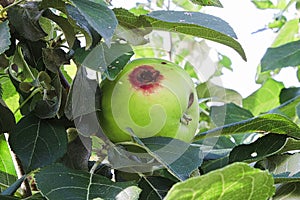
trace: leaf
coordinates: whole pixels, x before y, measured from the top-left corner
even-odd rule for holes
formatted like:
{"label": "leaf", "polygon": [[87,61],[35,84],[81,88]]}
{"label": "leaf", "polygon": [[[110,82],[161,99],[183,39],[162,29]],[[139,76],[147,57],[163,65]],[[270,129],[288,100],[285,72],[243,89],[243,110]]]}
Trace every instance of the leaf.
{"label": "leaf", "polygon": [[198,97],[201,98],[209,98],[213,101],[220,102],[230,103],[232,102],[238,105],[241,105],[242,101],[242,96],[237,92],[233,90],[224,88],[213,83],[209,81],[204,83],[199,84],[196,88]]}
{"label": "leaf", "polygon": [[3,195],[13,195],[18,189],[26,178],[25,174],[24,176],[23,176],[17,180],[4,191],[0,194]]}
{"label": "leaf", "polygon": [[6,51],[7,50],[8,50],[11,43],[10,38],[11,37],[9,29],[8,21],[4,21],[6,22],[0,22],[0,55]]}
{"label": "leaf", "polygon": [[294,154],[287,154],[275,155],[267,158],[261,161],[259,164],[272,173],[274,177],[275,183],[280,183],[291,182],[300,181],[300,173],[299,168],[300,164],[299,163],[300,153],[296,153]]}
{"label": "leaf", "polygon": [[231,103],[220,106],[212,106],[210,110],[210,112],[211,120],[217,125],[215,126],[220,126],[237,122],[248,119],[254,117],[251,112],[236,105],[236,104]]}
{"label": "leaf", "polygon": [[173,186],[165,198],[166,200],[181,199],[211,199],[234,200],[246,199],[251,200],[264,200],[270,198],[275,192],[274,182],[272,176],[266,171],[262,171],[258,169],[253,168],[244,163],[234,163],[223,168],[198,177],[194,177],[187,180],[183,182],[178,183]]}
{"label": "leaf", "polygon": [[43,120],[38,118],[33,115],[27,115],[20,120],[15,128],[11,133],[9,139],[9,143],[12,149],[21,161],[23,168],[25,172],[29,172],[37,168],[45,166],[50,164],[56,161],[64,155],[66,151],[67,147],[67,140],[66,133],[65,129],[63,125],[58,123],[54,120]]}
{"label": "leaf", "polygon": [[4,101],[0,97],[0,136],[2,132],[3,133],[11,132],[11,131],[14,127],[16,123],[14,115],[11,111],[6,105]]}
{"label": "leaf", "polygon": [[258,139],[254,142],[249,144],[242,144],[238,146],[237,146],[230,152],[229,161],[231,163],[235,162],[248,161],[246,162],[256,161],[275,154],[279,152],[285,145],[288,138],[284,135],[274,134],[270,133]]}
{"label": "leaf", "polygon": [[84,34],[86,42],[86,49],[88,49],[91,47],[96,45],[101,39],[101,38],[97,32],[90,26],[88,22],[85,18],[79,11],[77,8],[68,4],[66,6],[67,13],[69,18],[68,18],[71,24],[73,24],[73,26],[75,26],[80,29],[80,31]]}
{"label": "leaf", "polygon": [[160,29],[173,32],[177,32],[186,34],[210,40],[226,45],[232,48],[237,51],[244,60],[246,60],[246,56],[244,51],[240,44],[234,39],[236,35],[231,27],[228,23],[217,17],[210,15],[198,12],[174,11],[153,11],[145,16],[151,24],[154,29]]}
{"label": "leaf", "polygon": [[267,133],[269,132],[279,134],[284,134],[288,136],[294,137],[298,139],[300,138],[300,130],[298,126],[292,121],[286,117],[278,114],[265,114],[257,117],[252,118],[238,122],[226,125],[212,129],[202,133],[200,133],[195,136],[194,141],[202,139],[205,137],[210,137],[224,135],[231,135],[241,133],[251,133],[256,132],[263,133]]}
{"label": "leaf", "polygon": [[0,153],[1,151],[0,158],[0,171],[1,171],[14,176],[17,176],[15,168],[14,163],[11,156],[9,147],[5,138],[4,134],[1,134],[0,137]]}
{"label": "leaf", "polygon": [[299,198],[300,194],[300,183],[298,182],[294,183],[289,183],[281,185],[277,188],[276,194],[271,198],[274,200],[295,200]]}
{"label": "leaf", "polygon": [[163,177],[157,176],[144,176],[139,182],[139,186],[142,190],[142,191],[140,195],[140,199],[147,200],[159,200],[163,199],[166,195],[167,193],[175,182]]}
{"label": "leaf", "polygon": [[202,6],[212,6],[219,7],[223,7],[223,6],[219,0],[190,0],[194,3]]}
{"label": "leaf", "polygon": [[109,46],[110,47],[111,40],[118,23],[118,22],[115,15],[113,11],[107,7],[104,3],[96,3],[91,1],[81,0],[72,0],[73,4],[77,7],[79,11],[85,19],[89,24],[92,27],[103,37],[108,47]]}
{"label": "leaf", "polygon": [[180,180],[184,180],[188,178],[192,172],[198,168],[202,163],[203,159],[203,155],[200,149],[189,144],[172,138],[158,137],[153,137],[149,138],[140,139],[136,138],[134,139],[147,150],[147,152],[160,162],[161,164],[165,166],[168,171]]}
{"label": "leaf", "polygon": [[49,48],[43,48],[42,50],[43,60],[47,69],[54,73],[57,73],[60,67],[64,64],[70,64],[70,62],[66,54],[63,50],[59,48],[55,49]]}
{"label": "leaf", "polygon": [[35,2],[28,2],[22,6],[16,5],[18,6],[14,6],[8,10],[8,14],[9,20],[10,22],[21,36],[31,41],[37,41],[48,35],[43,31],[38,21],[43,11],[38,10],[38,4]]}
{"label": "leaf", "polygon": [[[82,63],[83,66],[92,69],[96,71],[103,72],[114,67],[115,62],[118,61],[123,64],[123,68],[125,66],[133,54],[131,46],[127,44],[114,43],[113,42],[109,48],[106,44],[101,43],[91,50]],[[119,59],[121,58],[125,59],[123,60]]]}
{"label": "leaf", "polygon": [[263,85],[263,86],[249,96],[247,98],[243,99],[243,107],[246,109],[250,110],[254,116],[255,116],[261,113],[269,111],[271,109],[276,107],[280,105],[279,98],[278,98],[282,89],[285,86],[280,82],[278,82],[272,79],[268,79]]}
{"label": "leaf", "polygon": [[297,19],[294,19],[287,21],[282,28],[281,27],[276,37],[271,46],[272,47],[277,47],[284,44],[291,42],[296,40],[295,36],[298,32],[299,30],[298,21]]}
{"label": "leaf", "polygon": [[7,173],[0,170],[0,193],[1,193],[0,195],[11,185],[16,181],[17,181],[17,176],[12,175]]}
{"label": "leaf", "polygon": [[124,199],[133,200],[138,199],[139,194],[141,191],[134,183],[130,182],[114,182],[102,176],[91,174],[85,171],[82,171],[69,169],[64,166],[60,164],[56,164],[41,169],[35,176],[37,185],[41,192],[46,198],[50,200],[65,199],[67,195],[68,199],[84,199],[88,200],[93,199],[116,199],[120,198]]}
{"label": "leaf", "polygon": [[270,70],[280,69],[285,67],[294,66],[300,65],[300,58],[299,60],[300,52],[299,47],[300,43],[300,40],[294,42],[290,42],[281,46],[272,48],[268,48],[261,60],[261,70],[262,72]]}
{"label": "leaf", "polygon": [[273,1],[267,0],[251,0],[252,4],[253,2],[257,8],[262,9],[275,8],[276,6],[271,2]]}
{"label": "leaf", "polygon": [[60,27],[63,32],[68,44],[70,48],[72,48],[76,39],[75,35],[76,35],[75,31],[73,27],[69,22],[68,19],[64,18],[65,17],[55,15],[51,10],[47,9],[46,9],[43,14],[43,16],[51,20],[57,24]]}

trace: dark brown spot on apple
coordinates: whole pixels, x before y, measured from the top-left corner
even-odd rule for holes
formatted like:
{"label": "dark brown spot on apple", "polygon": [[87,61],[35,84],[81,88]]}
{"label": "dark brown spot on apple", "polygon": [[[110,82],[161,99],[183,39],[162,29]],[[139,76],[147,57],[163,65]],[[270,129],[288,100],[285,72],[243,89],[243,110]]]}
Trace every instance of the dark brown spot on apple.
{"label": "dark brown spot on apple", "polygon": [[194,93],[192,93],[189,95],[188,108],[190,108],[194,101]]}
{"label": "dark brown spot on apple", "polygon": [[155,69],[151,66],[147,65],[143,65],[135,68],[129,75],[129,80],[132,85],[134,88],[143,90],[145,92],[149,93],[153,93],[155,89],[155,88],[159,87],[160,83],[160,82],[163,78],[163,77],[158,70]]}
{"label": "dark brown spot on apple", "polygon": [[161,62],[161,64],[168,64],[165,62]]}

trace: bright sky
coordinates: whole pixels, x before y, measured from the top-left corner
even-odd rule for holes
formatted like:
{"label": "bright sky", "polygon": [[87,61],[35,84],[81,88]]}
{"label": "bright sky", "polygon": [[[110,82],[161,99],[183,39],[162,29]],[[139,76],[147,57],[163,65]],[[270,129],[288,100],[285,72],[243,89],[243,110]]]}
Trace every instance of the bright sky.
{"label": "bright sky", "polygon": [[[273,16],[277,13],[276,11],[258,10],[250,0],[237,1],[227,0],[221,0],[224,8],[206,7],[200,12],[205,12],[221,18],[226,21],[232,26],[238,37],[238,41],[240,42],[246,53],[248,60],[247,62],[243,61],[241,57],[233,50],[226,46],[213,43],[209,43],[209,45],[214,47],[223,54],[231,58],[233,71],[224,70],[224,75],[221,76],[222,86],[233,89],[239,92],[242,96],[246,97],[256,90],[260,85],[255,84],[255,79],[257,67],[267,48],[271,45],[275,35],[271,30],[268,30],[252,34],[254,32],[265,27],[268,22],[272,21]],[[283,81],[286,87],[295,86],[300,86],[296,76],[296,70],[292,68],[286,68],[281,71],[280,76],[275,78],[279,81]],[[140,0],[136,1],[128,0],[113,0],[112,3],[114,6],[118,6],[126,8],[130,8],[134,7],[136,2],[146,2],[146,0]]]}

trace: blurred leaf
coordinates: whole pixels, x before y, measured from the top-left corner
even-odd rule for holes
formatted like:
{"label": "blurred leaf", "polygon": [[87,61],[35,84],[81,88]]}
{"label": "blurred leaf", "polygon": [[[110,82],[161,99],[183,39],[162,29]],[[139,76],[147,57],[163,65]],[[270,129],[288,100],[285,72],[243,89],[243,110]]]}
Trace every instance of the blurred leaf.
{"label": "blurred leaf", "polygon": [[12,149],[21,161],[23,168],[25,172],[29,172],[37,168],[45,166],[50,164],[56,161],[64,155],[67,149],[67,140],[66,133],[65,129],[63,125],[58,123],[54,120],[43,120],[38,118],[33,115],[27,115],[20,120],[15,128],[11,133],[9,139],[9,143]]}
{"label": "blurred leaf", "polygon": [[214,41],[228,46],[232,48],[237,51],[244,60],[246,60],[246,56],[244,51],[240,44],[235,39],[236,35],[231,27],[228,23],[217,17],[210,15],[198,12],[174,11],[153,11],[147,15],[146,18],[152,25],[154,29],[160,29],[169,31],[182,33]]}
{"label": "blurred leaf", "polygon": [[26,2],[28,3],[22,5],[22,6],[16,5],[18,6],[14,6],[8,10],[8,14],[9,20],[10,22],[21,36],[31,41],[37,41],[47,36],[47,35],[41,27],[38,20],[41,15],[43,11],[38,10],[38,3],[36,2]]}
{"label": "blurred leaf", "polygon": [[88,49],[91,47],[96,45],[101,39],[101,38],[94,28],[92,28],[92,27],[85,18],[76,7],[67,4],[66,7],[69,18],[69,21],[75,26],[79,28],[84,35],[85,36],[86,44],[86,49]]}
{"label": "blurred leaf", "polygon": [[7,173],[0,170],[0,199],[2,199],[1,196],[2,192],[3,192],[11,185],[16,181],[17,181],[17,176],[12,175]]}
{"label": "blurred leaf", "polygon": [[167,193],[175,182],[163,177],[155,176],[144,176],[139,182],[139,186],[142,190],[141,194],[140,195],[140,199],[149,200],[159,200],[163,199],[166,195]]}
{"label": "blurred leaf", "polygon": [[262,72],[270,70],[275,70],[275,69],[287,67],[300,65],[300,58],[299,60],[300,55],[299,44],[300,46],[300,41],[290,42],[281,46],[272,48],[268,48],[261,60],[261,67]]}
{"label": "blurred leaf", "polygon": [[116,35],[117,37],[127,41],[129,44],[134,45],[140,45],[144,44],[148,42],[148,40],[144,38],[144,36],[150,33],[152,29],[152,25],[146,20],[144,16],[137,16],[125,9],[121,8],[114,8],[113,10],[118,20],[119,25],[116,30]]}
{"label": "blurred leaf", "polygon": [[237,122],[248,119],[254,117],[250,111],[240,107],[235,104],[231,103],[220,106],[212,106],[210,110],[210,112],[211,120],[217,125],[215,126],[220,126]]}
{"label": "blurred leaf", "polygon": [[24,176],[23,176],[17,180],[12,184],[4,191],[0,194],[3,195],[10,195],[12,196],[18,189],[26,178],[25,174]]}
{"label": "blurred leaf", "polygon": [[236,162],[247,161],[247,162],[259,160],[269,156],[273,155],[278,152],[285,146],[287,139],[286,135],[274,134],[270,133],[258,139],[254,142],[249,144],[242,144],[238,146],[237,146],[230,152],[229,161],[231,163]]}
{"label": "blurred leaf", "polygon": [[11,43],[10,38],[11,36],[10,35],[8,21],[4,21],[6,22],[0,22],[0,55],[6,51],[6,50],[10,48],[9,47]]}
{"label": "blurred leaf", "polygon": [[57,24],[60,27],[64,34],[65,38],[66,39],[68,44],[70,48],[72,48],[76,39],[75,35],[76,35],[75,31],[73,27],[68,20],[69,19],[63,18],[65,17],[55,15],[51,10],[48,9],[44,11],[43,16],[51,20]]}
{"label": "blurred leaf", "polygon": [[253,2],[254,4],[257,8],[262,9],[275,8],[275,5],[271,2],[273,1],[267,0],[251,0],[252,4]]}
{"label": "blurred leaf", "polygon": [[91,174],[85,171],[82,171],[69,169],[60,164],[56,164],[41,169],[35,176],[37,185],[41,192],[46,198],[50,200],[65,199],[66,195],[70,199],[117,199],[119,198],[131,200],[137,200],[139,195],[141,191],[133,182],[114,182],[102,176]]}
{"label": "blurred leaf", "polygon": [[54,73],[58,72],[58,68],[59,69],[61,65],[66,64],[70,64],[69,59],[67,59],[67,55],[66,54],[63,50],[59,48],[57,49],[43,48],[42,51],[43,56],[43,60],[47,69]]}
{"label": "blurred leaf", "polygon": [[281,28],[271,46],[272,47],[277,47],[284,44],[297,40],[296,39],[295,35],[299,32],[299,25],[298,27],[299,20],[297,19],[293,19],[288,21],[287,21],[282,28]]}
{"label": "blurred leaf", "polygon": [[223,6],[219,0],[190,0],[194,3],[202,6],[212,6],[219,7],[223,7]]}
{"label": "blurred leaf", "polygon": [[184,199],[223,199],[238,200],[242,199],[263,200],[270,198],[275,192],[274,181],[271,175],[266,171],[262,171],[258,169],[253,168],[244,163],[234,163],[223,168],[198,177],[191,178],[183,182],[178,183],[174,185],[168,193],[165,199],[167,200]]}
{"label": "blurred leaf", "polygon": [[14,127],[16,123],[14,115],[11,111],[6,105],[0,96],[0,136],[2,132],[3,133],[11,132],[11,131]]}
{"label": "blurred leaf", "polygon": [[300,182],[295,182],[297,183],[289,183],[281,185],[277,188],[276,194],[271,198],[274,200],[295,200],[299,198],[300,194]]}
{"label": "blurred leaf", "polygon": [[201,98],[208,98],[212,99],[212,101],[228,103],[234,103],[238,105],[241,105],[242,101],[242,96],[237,92],[233,90],[224,88],[213,83],[209,81],[204,83],[199,84],[196,88],[198,97]]}
{"label": "blurred leaf", "polygon": [[278,114],[266,114],[256,117],[252,118],[238,122],[226,125],[200,133],[195,136],[194,141],[202,139],[206,137],[211,137],[223,135],[231,135],[241,133],[251,133],[255,132],[262,133],[266,133],[270,132],[278,134],[282,134],[300,139],[300,129],[297,124],[296,124],[288,118]]}
{"label": "blurred leaf", "polygon": [[191,1],[185,0],[172,0],[174,4],[184,9],[184,10],[193,11],[198,11],[202,8],[200,7],[202,6],[191,3]]}
{"label": "blurred leaf", "polygon": [[[101,43],[91,50],[82,63],[83,66],[92,69],[96,71],[102,72],[117,66],[113,66],[117,60],[118,61],[120,62],[118,64],[122,63],[124,67],[127,63],[128,61],[131,57],[133,55],[131,46],[127,44],[114,43],[113,42],[109,48],[105,43]],[[121,58],[125,59],[123,60],[119,59]]]}
{"label": "blurred leaf", "polygon": [[0,137],[0,153],[1,151],[0,158],[0,171],[14,176],[18,176],[17,175],[15,168],[14,163],[12,159],[9,147],[5,138],[4,134],[1,134]]}
{"label": "blurred leaf", "polygon": [[279,98],[280,93],[282,89],[285,86],[280,82],[278,82],[272,79],[268,79],[263,85],[263,86],[249,96],[247,98],[243,99],[243,107],[246,109],[250,110],[254,116],[255,116],[261,113],[269,111],[271,109],[276,107],[280,105]]}
{"label": "blurred leaf", "polygon": [[150,138],[145,138],[140,140],[137,138],[134,139],[147,150],[147,152],[160,162],[161,164],[165,166],[168,171],[180,180],[184,180],[188,178],[194,170],[196,170],[202,163],[203,159],[203,155],[200,149],[189,144],[172,138],[158,137],[152,137]]}
{"label": "blurred leaf", "polygon": [[[110,47],[112,37],[114,33],[117,26],[118,22],[114,13],[114,12],[103,3],[96,3],[91,1],[81,0],[71,0],[85,19],[89,24],[92,27],[103,37],[108,47],[109,46]],[[77,19],[75,20],[79,20],[81,19]]]}

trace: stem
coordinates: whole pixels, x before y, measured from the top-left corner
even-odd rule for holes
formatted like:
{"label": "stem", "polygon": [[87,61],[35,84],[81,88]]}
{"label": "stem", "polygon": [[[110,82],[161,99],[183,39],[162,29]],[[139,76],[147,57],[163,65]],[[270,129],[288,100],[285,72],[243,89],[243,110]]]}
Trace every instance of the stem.
{"label": "stem", "polygon": [[8,10],[10,8],[23,2],[25,2],[25,0],[21,0],[17,1],[3,8],[0,12],[0,16],[2,16],[2,14]]}
{"label": "stem", "polygon": [[22,50],[20,46],[18,46],[18,54],[20,55],[21,59],[22,62],[29,74],[34,81],[35,79],[35,78],[33,74],[30,69],[30,68],[24,58],[23,53],[22,55]]}
{"label": "stem", "polygon": [[101,162],[101,160],[97,160],[92,167],[90,171],[91,174],[95,174],[94,173],[98,166]]}
{"label": "stem", "polygon": [[30,96],[27,97],[22,103],[15,111],[14,114],[15,114],[29,101],[33,96],[39,92],[43,91],[42,90],[42,88],[38,88],[34,90],[30,95]]}

